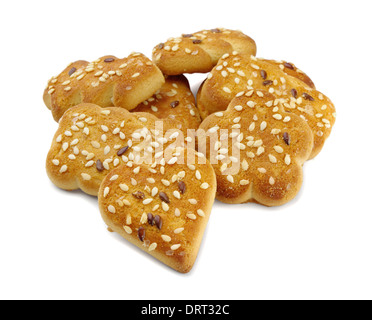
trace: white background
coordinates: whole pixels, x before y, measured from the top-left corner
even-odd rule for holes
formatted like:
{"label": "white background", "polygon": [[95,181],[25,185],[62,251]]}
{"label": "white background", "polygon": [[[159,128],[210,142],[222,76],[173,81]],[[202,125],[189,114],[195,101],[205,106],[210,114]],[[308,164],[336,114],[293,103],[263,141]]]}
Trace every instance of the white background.
{"label": "white background", "polygon": [[[2,1],[0,13],[1,100],[0,123],[1,161],[0,242],[0,299],[305,299],[372,299],[372,256],[371,175],[372,67],[370,1],[178,1],[65,1]],[[68,63],[78,59],[93,60],[108,53],[122,58],[134,50],[150,55],[152,47],[170,37],[214,27],[223,27],[242,30],[256,40],[260,57],[292,61],[311,77],[318,89],[330,97],[336,106],[338,116],[334,129],[321,154],[304,165],[305,179],[302,190],[295,200],[280,208],[266,208],[255,204],[235,205],[215,204],[194,269],[186,275],[175,272],[107,230],[100,216],[96,199],[77,192],[61,191],[52,185],[45,173],[45,159],[57,125],[42,102],[42,94],[47,81],[52,75],[57,75]],[[194,75],[189,78],[194,87],[205,75]]]}

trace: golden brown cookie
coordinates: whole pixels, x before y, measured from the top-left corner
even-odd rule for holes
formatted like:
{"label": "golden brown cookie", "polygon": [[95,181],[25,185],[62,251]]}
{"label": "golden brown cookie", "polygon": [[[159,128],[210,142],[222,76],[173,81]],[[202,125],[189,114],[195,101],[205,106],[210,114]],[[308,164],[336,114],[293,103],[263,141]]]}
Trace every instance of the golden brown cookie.
{"label": "golden brown cookie", "polygon": [[195,99],[190,89],[189,83],[185,76],[182,75],[178,76],[167,76],[165,83],[153,96],[142,103],[139,106],[132,110],[132,112],[147,112],[152,114],[161,119],[170,119],[179,121],[182,125],[181,130],[186,134],[188,129],[197,129],[201,123],[201,118],[198,110],[196,107]]}
{"label": "golden brown cookie", "polygon": [[195,261],[206,225],[208,221],[216,191],[216,179],[212,166],[207,162],[203,164],[190,164],[195,157],[199,157],[193,149],[179,149],[169,153],[153,164],[144,164],[131,168],[123,165],[111,171],[102,182],[99,193],[99,206],[103,219],[110,229],[116,232],[135,245],[177,271],[184,273],[189,272]]}
{"label": "golden brown cookie", "polygon": [[229,103],[239,92],[247,90],[266,90],[282,100],[282,103],[286,111],[290,111],[305,119],[313,132],[314,136],[314,146],[310,158],[314,158],[321,150],[330,133],[335,120],[335,108],[330,99],[320,92],[316,90],[310,78],[292,64],[285,62],[277,62],[236,54],[233,54],[222,57],[218,64],[208,76],[202,87],[198,92],[197,103],[202,119],[212,113],[225,110]]}
{"label": "golden brown cookie", "polygon": [[275,96],[264,91],[249,90],[241,93],[231,101],[226,111],[213,114],[206,118],[203,122],[198,133],[199,151],[205,152],[216,173],[217,179],[217,199],[226,203],[235,203],[256,202],[268,206],[278,206],[286,203],[296,196],[302,184],[302,165],[308,158],[311,152],[313,144],[313,135],[305,120],[293,112],[286,112],[284,106]]}
{"label": "golden brown cookie", "polygon": [[156,46],[153,50],[153,62],[161,69],[164,74],[171,75],[177,75],[185,73],[204,73],[210,71],[213,67],[224,54],[237,51],[243,54],[256,55],[256,45],[254,40],[240,31],[236,31],[220,28],[218,29],[204,30],[191,34],[184,34],[180,37],[176,38],[172,38],[167,41]]}
{"label": "golden brown cookie", "polygon": [[50,79],[46,88],[43,96],[45,104],[52,112],[54,118],[57,122],[62,116],[66,110],[82,102],[96,104],[102,107],[120,107],[129,110],[135,108],[138,104],[152,96],[164,83],[164,78],[160,70],[146,57],[140,53],[133,53],[126,58],[120,59],[113,56],[104,56],[90,63],[86,61],[77,61],[71,64],[59,75]]}
{"label": "golden brown cookie", "polygon": [[91,195],[97,195],[100,184],[104,177],[113,169],[124,163],[127,167],[132,167],[136,163],[142,161],[152,162],[154,158],[158,158],[162,153],[163,147],[169,146],[169,144],[182,145],[184,139],[177,139],[178,135],[183,138],[182,132],[174,129],[176,125],[171,119],[161,120],[148,113],[131,113],[122,108],[101,108],[97,105],[83,103],[67,110],[60,122],[47,157],[46,166],[48,176],[55,185],[66,190],[80,189]]}

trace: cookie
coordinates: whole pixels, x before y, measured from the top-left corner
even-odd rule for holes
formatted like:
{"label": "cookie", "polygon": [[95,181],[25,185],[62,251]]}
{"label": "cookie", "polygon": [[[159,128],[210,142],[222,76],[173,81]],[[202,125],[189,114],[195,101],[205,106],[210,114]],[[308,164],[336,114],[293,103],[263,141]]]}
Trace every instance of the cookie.
{"label": "cookie", "polygon": [[240,31],[236,31],[220,28],[218,29],[204,30],[191,34],[184,34],[180,37],[176,38],[172,38],[167,41],[156,46],[153,50],[153,62],[161,69],[164,74],[171,75],[178,75],[184,73],[202,73],[209,72],[217,63],[220,58],[225,54],[237,51],[243,54],[256,55],[256,45],[254,40]]}
{"label": "cookie", "polygon": [[180,129],[184,132],[185,136],[187,133],[187,129],[197,129],[201,123],[201,118],[198,109],[196,108],[196,104],[194,96],[190,89],[189,83],[185,76],[182,75],[178,76],[170,76],[166,77],[165,84],[150,98],[142,103],[131,111],[136,112],[147,112],[152,114],[161,119],[170,119],[179,121],[181,125]]}
{"label": "cookie", "polygon": [[232,99],[240,92],[246,90],[266,90],[281,99],[285,110],[296,114],[303,118],[308,124],[312,130],[314,137],[314,145],[310,158],[314,158],[321,150],[330,133],[335,120],[335,108],[330,99],[316,89],[309,77],[308,77],[291,63],[268,60],[236,54],[233,54],[222,57],[218,64],[208,76],[197,96],[197,103],[202,119],[212,113],[225,110]]}
{"label": "cookie", "polygon": [[135,108],[138,104],[152,96],[164,84],[164,78],[160,70],[146,57],[140,53],[133,53],[126,58],[120,59],[113,56],[104,56],[90,63],[86,61],[77,61],[71,64],[56,77],[50,79],[46,88],[43,96],[46,106],[50,109],[55,120],[58,121],[69,108],[83,102],[96,104],[102,107],[120,107],[129,110]]}
{"label": "cookie", "polygon": [[[131,113],[125,109],[116,107],[102,108],[96,105],[83,103],[67,110],[60,122],[47,157],[46,164],[47,173],[51,181],[60,188],[67,190],[80,189],[88,194],[96,196],[100,185],[103,179],[112,169],[117,167],[121,164],[131,167],[136,163],[142,161],[151,162],[162,154],[163,148],[170,145],[179,146],[183,145],[183,136],[181,131],[174,129],[176,124],[171,119],[161,120],[148,113]],[[178,134],[182,139],[178,139]]]}
{"label": "cookie", "polygon": [[275,206],[282,205],[294,198],[299,191],[302,184],[302,164],[307,160],[311,153],[313,144],[313,135],[311,130],[304,119],[292,112],[286,112],[283,103],[273,95],[265,91],[251,90],[238,94],[231,102],[226,111],[212,114],[203,121],[198,132],[199,151],[204,152],[215,170],[217,179],[217,199],[226,203],[235,203],[256,202],[266,206]]}
{"label": "cookie", "polygon": [[[183,273],[189,272],[194,264],[215,197],[216,187],[216,180],[213,168],[205,159],[204,164],[198,164],[200,155],[191,149],[178,148],[177,150],[168,153],[153,164],[142,164],[133,168],[123,165],[111,171],[102,182],[98,197],[100,210],[104,221],[111,230],[119,234],[127,240],[172,268]],[[197,158],[194,164],[193,158]]]}

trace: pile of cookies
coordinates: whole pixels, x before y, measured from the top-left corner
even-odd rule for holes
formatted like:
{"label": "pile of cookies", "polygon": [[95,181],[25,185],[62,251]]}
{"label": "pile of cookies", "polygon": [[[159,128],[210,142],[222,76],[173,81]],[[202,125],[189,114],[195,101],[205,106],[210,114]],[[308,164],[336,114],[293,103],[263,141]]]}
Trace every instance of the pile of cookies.
{"label": "pile of cookies", "polygon": [[[335,121],[335,109],[330,99],[316,89],[310,78],[292,63],[256,58],[256,43],[242,32],[219,28],[181,35],[154,46],[152,60],[140,53],[133,53],[123,60],[112,56],[104,56],[92,62],[77,61],[69,65],[57,76],[50,79],[44,93],[44,101],[59,125],[47,157],[46,166],[48,176],[55,185],[66,190],[82,189],[87,194],[97,196],[102,217],[110,229],[179,272],[188,272],[194,264],[215,198],[228,204],[254,202],[267,206],[282,205],[294,198],[301,188],[304,162],[315,157],[322,149]],[[208,73],[195,98],[183,73]]]}

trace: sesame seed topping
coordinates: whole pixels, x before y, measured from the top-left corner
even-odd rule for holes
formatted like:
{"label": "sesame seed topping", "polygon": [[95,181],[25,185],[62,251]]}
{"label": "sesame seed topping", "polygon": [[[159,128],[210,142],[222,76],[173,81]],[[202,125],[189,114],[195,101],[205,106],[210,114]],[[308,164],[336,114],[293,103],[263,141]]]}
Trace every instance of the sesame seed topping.
{"label": "sesame seed topping", "polygon": [[110,179],[110,181],[114,181],[118,179],[120,177],[117,175],[113,175]]}
{"label": "sesame seed topping", "polygon": [[227,178],[227,179],[230,183],[234,183],[234,179],[232,175],[228,175]]}
{"label": "sesame seed topping", "polygon": [[128,226],[124,226],[124,230],[127,232],[125,233],[132,234],[132,229]]}
{"label": "sesame seed topping", "polygon": [[170,242],[171,241],[171,237],[167,235],[161,235],[162,239],[166,242]]}
{"label": "sesame seed topping", "polygon": [[175,251],[176,250],[180,248],[181,246],[181,244],[176,244],[171,246],[171,250]]}
{"label": "sesame seed topping", "polygon": [[200,186],[201,189],[208,189],[209,188],[209,184],[205,182],[206,183],[202,183]]}
{"label": "sesame seed topping", "polygon": [[156,249],[157,245],[157,243],[153,242],[155,243],[153,243],[150,245],[148,250],[150,251],[154,251]]}
{"label": "sesame seed topping", "polygon": [[108,207],[108,211],[114,214],[116,213],[116,210],[114,206],[110,205]]}
{"label": "sesame seed topping", "polygon": [[276,157],[270,154],[268,155],[269,157],[270,162],[275,163],[277,163],[277,161]]}
{"label": "sesame seed topping", "polygon": [[188,218],[192,220],[196,220],[196,218],[197,218],[195,214],[191,213],[187,213],[186,216]]}
{"label": "sesame seed topping", "polygon": [[291,161],[290,155],[288,153],[285,157],[285,161],[286,165],[290,165]]}
{"label": "sesame seed topping", "polygon": [[81,175],[83,179],[84,180],[88,181],[91,180],[91,176],[89,174],[83,173]]}

